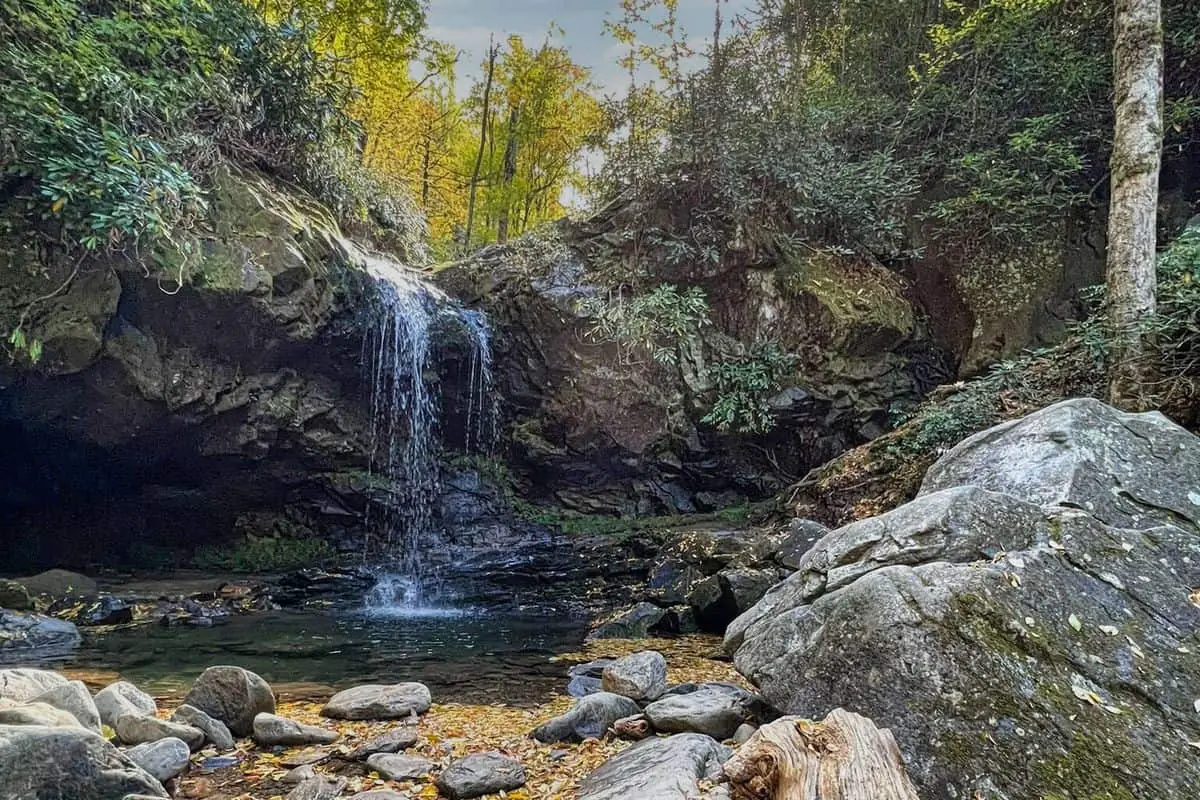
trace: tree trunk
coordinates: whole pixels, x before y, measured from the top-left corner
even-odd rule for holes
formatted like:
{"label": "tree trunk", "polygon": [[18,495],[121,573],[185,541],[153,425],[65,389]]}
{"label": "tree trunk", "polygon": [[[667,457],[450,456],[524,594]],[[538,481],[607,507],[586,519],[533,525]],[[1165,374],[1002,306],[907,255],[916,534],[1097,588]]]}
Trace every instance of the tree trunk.
{"label": "tree trunk", "polygon": [[1160,0],[1116,0],[1114,59],[1114,95],[1115,131],[1110,165],[1111,187],[1106,275],[1109,319],[1114,337],[1109,379],[1110,400],[1121,407],[1137,407],[1151,369],[1142,322],[1156,311],[1156,283],[1155,264],[1157,200],[1162,141],[1162,85],[1163,51]]}
{"label": "tree trunk", "polygon": [[834,710],[820,724],[796,717],[785,717],[762,727],[729,759],[724,768],[734,800],[920,800],[907,775],[899,749],[890,731],[878,728],[871,720],[839,708]]}
{"label": "tree trunk", "polygon": [[500,210],[497,231],[497,241],[502,244],[507,242],[509,230],[511,198],[510,189],[517,170],[517,126],[519,119],[519,113],[518,108],[514,106],[510,110],[506,145],[504,155],[502,176],[503,200]]}
{"label": "tree trunk", "polygon": [[469,251],[472,228],[474,220],[477,190],[481,166],[487,141],[490,100],[498,49],[491,41],[489,45],[488,67],[484,89],[480,129],[480,141],[469,185],[469,192],[467,218],[465,228],[463,248],[464,252]]}

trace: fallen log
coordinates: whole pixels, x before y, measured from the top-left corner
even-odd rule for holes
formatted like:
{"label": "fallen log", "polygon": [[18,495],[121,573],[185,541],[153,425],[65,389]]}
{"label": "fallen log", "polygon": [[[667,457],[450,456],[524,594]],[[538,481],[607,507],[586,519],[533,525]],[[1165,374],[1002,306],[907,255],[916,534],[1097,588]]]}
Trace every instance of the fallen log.
{"label": "fallen log", "polygon": [[724,769],[734,800],[919,800],[916,790],[907,775],[899,749],[890,731],[878,728],[871,719],[837,708],[818,723],[797,717],[785,717],[761,727],[726,763]]}

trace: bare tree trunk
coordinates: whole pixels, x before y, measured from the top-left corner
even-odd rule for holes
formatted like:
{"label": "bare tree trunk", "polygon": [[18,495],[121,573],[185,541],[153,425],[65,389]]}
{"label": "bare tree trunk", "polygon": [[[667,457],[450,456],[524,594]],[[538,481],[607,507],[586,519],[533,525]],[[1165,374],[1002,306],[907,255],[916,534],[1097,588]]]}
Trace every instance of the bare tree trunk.
{"label": "bare tree trunk", "polygon": [[516,174],[517,168],[517,126],[519,119],[519,109],[515,106],[510,109],[507,137],[503,163],[502,184],[504,192],[503,203],[500,210],[497,231],[497,242],[502,243],[507,242],[509,232],[510,212],[510,207],[512,200],[509,196],[509,190]]}
{"label": "bare tree trunk", "polygon": [[490,114],[490,98],[498,50],[493,41],[489,42],[488,67],[484,89],[483,104],[480,127],[480,140],[476,158],[469,185],[469,193],[467,217],[464,236],[463,251],[469,251],[472,228],[474,220],[477,189],[482,162],[487,141],[488,127],[488,122]]}
{"label": "bare tree trunk", "polygon": [[1106,277],[1109,315],[1114,338],[1109,380],[1109,396],[1112,403],[1127,407],[1137,406],[1142,386],[1151,375],[1142,321],[1156,311],[1156,284],[1155,261],[1158,187],[1162,142],[1162,88],[1163,48],[1160,0],[1116,0],[1114,59],[1114,92],[1115,132],[1110,166],[1111,186]]}
{"label": "bare tree trunk", "polygon": [[736,751],[724,767],[734,800],[920,800],[907,774],[900,752],[890,731],[878,728],[870,719],[838,708],[819,723],[795,717],[785,717],[762,727]]}

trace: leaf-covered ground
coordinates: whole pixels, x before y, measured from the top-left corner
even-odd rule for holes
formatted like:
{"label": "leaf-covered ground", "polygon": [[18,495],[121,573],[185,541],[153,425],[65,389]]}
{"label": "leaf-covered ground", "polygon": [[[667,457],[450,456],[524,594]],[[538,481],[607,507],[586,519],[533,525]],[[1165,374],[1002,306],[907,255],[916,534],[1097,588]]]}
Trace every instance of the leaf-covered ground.
{"label": "leaf-covered ground", "polygon": [[[524,788],[488,797],[535,800],[573,800],[578,781],[630,743],[613,739],[591,740],[581,744],[539,745],[528,734],[533,728],[568,709],[574,700],[564,694],[532,709],[500,705],[467,705],[448,702],[437,704],[414,724],[420,740],[405,753],[422,756],[443,767],[448,761],[471,753],[497,750],[519,759],[524,765],[529,779]],[[279,715],[339,731],[342,739],[329,746],[260,750],[248,740],[239,743],[238,766],[206,771],[202,764],[216,752],[209,750],[196,754],[191,772],[176,783],[175,797],[211,800],[282,800],[293,787],[282,780],[293,767],[310,762],[317,773],[347,780],[343,796],[374,789],[389,789],[407,797],[432,799],[440,796],[431,782],[389,782],[347,756],[360,744],[406,722],[346,722],[326,720],[318,715],[328,695],[293,687],[280,692]],[[729,662],[718,660],[719,640],[709,636],[691,636],[668,640],[609,640],[586,644],[583,651],[556,657],[560,662],[573,663],[649,649],[660,650],[668,659],[670,682],[728,681],[746,685]]]}

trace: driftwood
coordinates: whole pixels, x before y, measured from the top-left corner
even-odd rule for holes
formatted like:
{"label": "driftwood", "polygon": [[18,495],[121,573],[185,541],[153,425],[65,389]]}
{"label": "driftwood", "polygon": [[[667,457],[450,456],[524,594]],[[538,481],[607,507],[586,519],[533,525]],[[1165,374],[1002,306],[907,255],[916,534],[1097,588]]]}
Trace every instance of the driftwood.
{"label": "driftwood", "polygon": [[836,708],[820,724],[797,717],[785,717],[762,727],[729,759],[724,768],[734,800],[920,800],[907,774],[898,747],[890,731],[878,728],[870,719]]}
{"label": "driftwood", "polygon": [[641,740],[650,736],[652,732],[648,721],[644,715],[639,714],[619,719],[613,724],[612,730],[617,737],[629,740]]}

